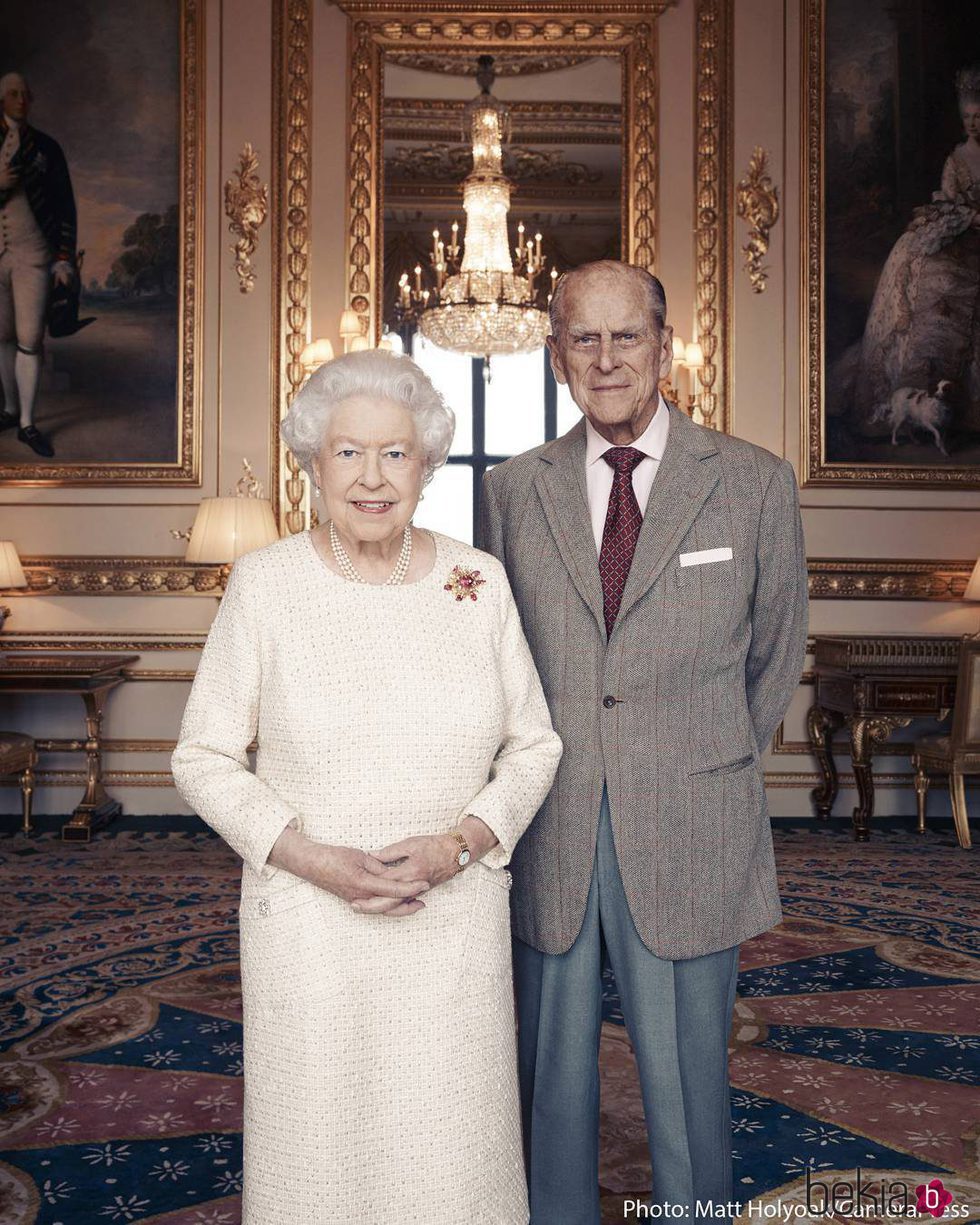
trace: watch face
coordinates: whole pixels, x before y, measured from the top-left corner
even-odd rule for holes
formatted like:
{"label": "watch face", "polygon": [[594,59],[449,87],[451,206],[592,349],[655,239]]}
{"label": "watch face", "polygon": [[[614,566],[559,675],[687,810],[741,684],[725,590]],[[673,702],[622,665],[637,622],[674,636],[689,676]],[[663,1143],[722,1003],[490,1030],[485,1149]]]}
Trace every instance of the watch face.
{"label": "watch face", "polygon": [[470,861],[471,855],[469,850],[463,850],[459,853],[457,861],[460,867],[465,867],[468,863]]}

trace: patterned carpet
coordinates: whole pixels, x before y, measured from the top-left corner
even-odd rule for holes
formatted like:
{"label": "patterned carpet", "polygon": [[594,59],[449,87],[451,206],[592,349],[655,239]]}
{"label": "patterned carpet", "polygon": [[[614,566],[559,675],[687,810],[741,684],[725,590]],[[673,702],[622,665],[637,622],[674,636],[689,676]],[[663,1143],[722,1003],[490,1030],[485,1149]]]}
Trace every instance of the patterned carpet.
{"label": "patterned carpet", "polygon": [[[66,1225],[161,1221],[176,1225],[235,1225],[240,1216],[241,1013],[238,992],[236,920],[237,862],[221,842],[201,832],[141,832],[124,828],[86,845],[63,845],[51,835],[0,840],[0,888],[6,918],[0,932],[0,1224]],[[780,928],[743,946],[732,1060],[736,1214],[747,1221],[811,1219],[804,1201],[807,1176],[827,1185],[841,1178],[906,1185],[911,1190],[938,1177],[952,1194],[957,1221],[980,1219],[980,900],[975,853],[960,852],[945,828],[922,837],[899,830],[877,831],[871,845],[855,845],[842,825],[829,829],[778,827],[776,841],[786,919]],[[629,1046],[610,979],[602,1048],[602,1183],[605,1221],[624,1221],[624,1203],[650,1192],[642,1113]]]}

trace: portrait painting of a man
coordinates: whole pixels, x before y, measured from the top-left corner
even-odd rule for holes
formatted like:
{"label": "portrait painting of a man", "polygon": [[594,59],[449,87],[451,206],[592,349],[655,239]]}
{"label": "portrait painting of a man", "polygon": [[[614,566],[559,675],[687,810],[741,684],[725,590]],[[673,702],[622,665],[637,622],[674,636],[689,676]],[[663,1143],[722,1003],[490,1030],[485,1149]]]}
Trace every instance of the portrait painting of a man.
{"label": "portrait painting of a man", "polygon": [[0,15],[0,371],[0,471],[5,479],[58,477],[72,481],[166,477],[187,462],[181,363],[194,357],[181,351],[182,255],[181,126],[184,79],[181,34],[185,5],[161,0],[80,0],[72,5],[40,0]]}

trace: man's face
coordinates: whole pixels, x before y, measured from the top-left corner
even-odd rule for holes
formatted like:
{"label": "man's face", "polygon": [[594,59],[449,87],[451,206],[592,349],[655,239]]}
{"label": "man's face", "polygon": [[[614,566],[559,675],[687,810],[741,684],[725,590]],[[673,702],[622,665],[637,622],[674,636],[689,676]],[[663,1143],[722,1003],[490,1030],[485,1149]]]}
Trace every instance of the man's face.
{"label": "man's face", "polygon": [[604,271],[575,277],[565,289],[563,323],[559,335],[547,338],[555,379],[567,384],[573,400],[601,435],[621,446],[641,435],[657,409],[659,380],[670,373],[672,330],[668,325],[658,329],[642,278],[627,272]]}
{"label": "man's face", "polygon": [[25,79],[15,75],[8,79],[6,87],[2,97],[2,102],[4,114],[17,121],[22,121],[26,119],[30,108],[31,95]]}

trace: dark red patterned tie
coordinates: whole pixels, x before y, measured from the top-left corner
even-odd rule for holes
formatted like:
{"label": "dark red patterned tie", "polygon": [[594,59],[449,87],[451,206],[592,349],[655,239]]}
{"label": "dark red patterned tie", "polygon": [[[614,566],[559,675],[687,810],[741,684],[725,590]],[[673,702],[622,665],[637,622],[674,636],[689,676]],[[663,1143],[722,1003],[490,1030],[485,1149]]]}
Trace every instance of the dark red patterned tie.
{"label": "dark red patterned tie", "polygon": [[599,559],[599,566],[604,599],[604,615],[608,639],[616,618],[642,524],[642,515],[632,485],[633,470],[647,456],[632,447],[613,447],[604,452],[603,458],[615,471],[606,515]]}

